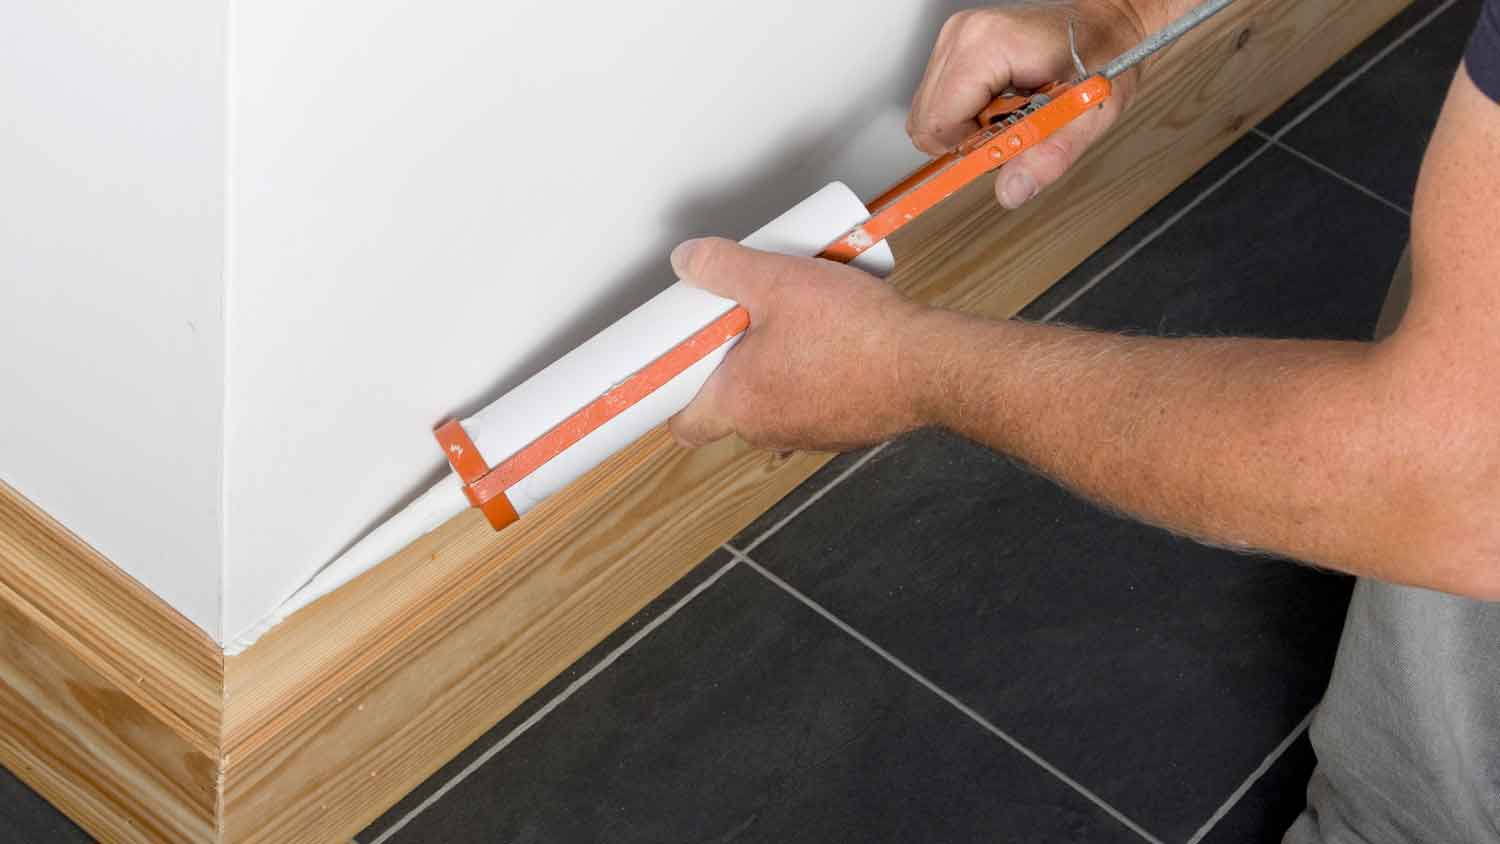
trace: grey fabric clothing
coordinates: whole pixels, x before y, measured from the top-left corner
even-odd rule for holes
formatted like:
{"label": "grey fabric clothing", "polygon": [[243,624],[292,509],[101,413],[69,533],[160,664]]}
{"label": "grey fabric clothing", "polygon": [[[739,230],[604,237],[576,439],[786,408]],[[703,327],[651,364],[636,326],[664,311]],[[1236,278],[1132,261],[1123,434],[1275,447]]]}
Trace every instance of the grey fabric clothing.
{"label": "grey fabric clothing", "polygon": [[1354,591],[1329,688],[1311,724],[1311,738],[1319,763],[1307,789],[1308,807],[1286,834],[1283,844],[1483,844],[1500,841],[1500,644],[1500,605],[1362,578]]}
{"label": "grey fabric clothing", "polygon": [[1374,338],[1385,338],[1393,332],[1404,315],[1410,300],[1412,279],[1411,258],[1411,248],[1409,242],[1399,260],[1386,295],[1374,334]]}

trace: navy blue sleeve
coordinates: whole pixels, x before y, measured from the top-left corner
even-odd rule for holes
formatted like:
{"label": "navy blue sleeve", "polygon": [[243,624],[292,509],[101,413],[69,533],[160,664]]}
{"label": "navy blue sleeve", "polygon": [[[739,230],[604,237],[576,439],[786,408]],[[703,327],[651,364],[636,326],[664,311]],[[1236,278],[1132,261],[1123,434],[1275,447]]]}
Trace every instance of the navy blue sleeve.
{"label": "navy blue sleeve", "polygon": [[1479,89],[1491,99],[1500,104],[1500,0],[1485,0],[1477,26],[1469,42],[1464,61],[1469,75]]}

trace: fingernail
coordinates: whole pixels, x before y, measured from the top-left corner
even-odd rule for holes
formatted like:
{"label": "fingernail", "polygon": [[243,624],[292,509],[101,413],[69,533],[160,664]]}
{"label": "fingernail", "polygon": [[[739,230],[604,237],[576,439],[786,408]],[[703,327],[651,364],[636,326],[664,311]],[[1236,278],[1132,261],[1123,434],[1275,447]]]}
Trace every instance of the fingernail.
{"label": "fingernail", "polygon": [[700,238],[695,238],[683,242],[673,249],[670,255],[670,262],[675,274],[681,277],[685,277],[685,271],[692,253],[697,247],[701,240]]}
{"label": "fingernail", "polygon": [[1000,194],[1001,204],[1008,209],[1017,209],[1036,195],[1038,191],[1037,183],[1030,173],[1024,170],[1020,170],[1006,175],[1003,180]]}

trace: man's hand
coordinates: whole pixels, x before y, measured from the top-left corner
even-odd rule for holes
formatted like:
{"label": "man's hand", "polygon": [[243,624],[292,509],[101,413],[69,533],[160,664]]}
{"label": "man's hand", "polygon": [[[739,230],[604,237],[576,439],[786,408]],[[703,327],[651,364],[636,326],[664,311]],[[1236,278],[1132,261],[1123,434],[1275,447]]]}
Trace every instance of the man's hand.
{"label": "man's hand", "polygon": [[670,420],[670,430],[682,444],[697,447],[735,432],[755,446],[781,450],[797,448],[841,450],[880,441],[919,426],[918,416],[904,388],[901,375],[903,346],[924,309],[876,278],[851,267],[821,259],[792,257],[752,250],[725,239],[709,238],[684,242],[671,254],[672,265],[682,280],[738,302],[750,311],[751,327],[687,408]]}
{"label": "man's hand", "polygon": [[[1042,6],[1011,5],[960,12],[949,19],[941,30],[909,115],[908,132],[918,149],[935,156],[947,151],[979,128],[974,116],[1005,89],[1027,90],[1076,76],[1068,50],[1067,21],[1072,14],[1079,50],[1089,68],[1093,70],[1144,37],[1144,27],[1133,5],[1102,0],[1081,0],[1074,9]],[[1135,73],[1129,73],[1114,82],[1114,93],[1102,107],[1087,113],[1002,168],[996,177],[996,193],[1003,207],[1017,208],[1060,177],[1085,149],[1115,121],[1134,89]]]}

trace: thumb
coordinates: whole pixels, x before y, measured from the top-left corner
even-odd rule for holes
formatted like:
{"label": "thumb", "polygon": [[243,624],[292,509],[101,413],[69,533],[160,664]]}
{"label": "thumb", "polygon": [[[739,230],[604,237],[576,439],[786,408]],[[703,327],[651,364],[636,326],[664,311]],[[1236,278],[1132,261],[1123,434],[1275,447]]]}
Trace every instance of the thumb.
{"label": "thumb", "polygon": [[670,258],[674,272],[684,282],[739,303],[754,312],[762,290],[785,268],[784,263],[796,260],[787,256],[755,250],[724,238],[704,237],[682,242],[672,252]]}
{"label": "thumb", "polygon": [[719,395],[722,380],[720,371],[715,371],[689,404],[668,420],[668,429],[678,443],[686,447],[695,448],[716,441],[734,432],[734,426],[719,408]]}
{"label": "thumb", "polygon": [[1001,205],[1009,209],[1019,208],[1062,176],[1084,152],[1116,119],[1120,106],[1112,98],[1102,106],[1079,117],[1002,167],[996,179],[995,190]]}

